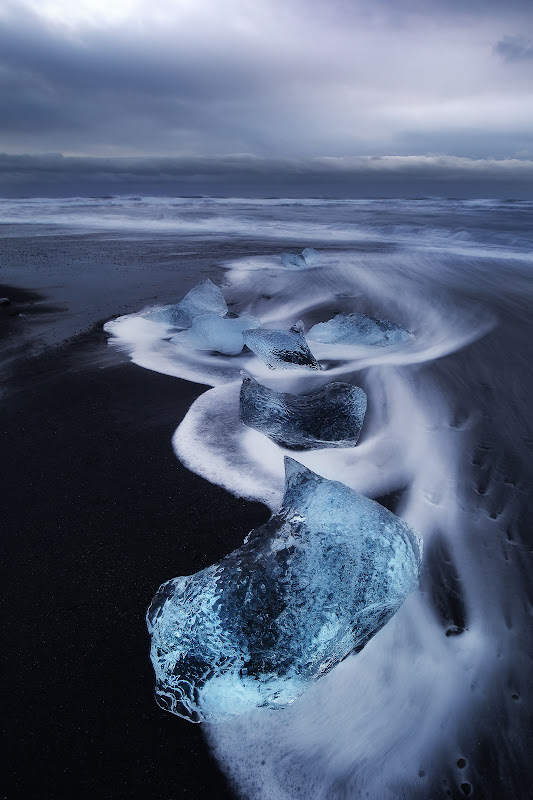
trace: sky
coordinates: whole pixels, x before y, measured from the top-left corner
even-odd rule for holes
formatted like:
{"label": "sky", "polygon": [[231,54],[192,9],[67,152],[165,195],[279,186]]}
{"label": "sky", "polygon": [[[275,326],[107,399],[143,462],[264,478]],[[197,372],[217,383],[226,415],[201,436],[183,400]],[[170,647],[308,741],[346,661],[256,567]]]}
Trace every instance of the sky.
{"label": "sky", "polygon": [[56,186],[101,180],[103,186],[114,174],[117,185],[130,181],[168,184],[168,174],[183,176],[183,184],[203,187],[210,170],[218,187],[223,183],[222,173],[252,181],[284,174],[287,183],[324,186],[382,181],[388,185],[405,173],[416,187],[458,180],[470,186],[531,187],[533,171],[533,0],[133,0],[1,0],[0,11],[0,185],[30,190],[40,181]]}

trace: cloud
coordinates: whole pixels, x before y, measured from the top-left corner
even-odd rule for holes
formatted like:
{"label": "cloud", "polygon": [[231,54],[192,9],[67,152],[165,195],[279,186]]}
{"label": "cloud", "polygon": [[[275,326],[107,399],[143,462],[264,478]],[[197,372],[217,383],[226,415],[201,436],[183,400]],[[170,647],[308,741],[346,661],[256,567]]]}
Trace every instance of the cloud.
{"label": "cloud", "polygon": [[533,40],[518,35],[513,36],[506,36],[495,45],[495,52],[499,55],[507,62],[511,62],[529,60],[533,60]]}
{"label": "cloud", "polygon": [[470,15],[456,0],[442,0],[431,5],[413,0],[352,3],[347,0],[257,0],[252,4],[243,0],[158,0],[156,4],[141,0],[80,0],[76,5],[65,0],[5,0],[0,9],[0,148],[9,152],[59,150],[68,154],[107,155],[211,155],[246,152],[265,157],[299,157],[387,154],[409,155],[440,150],[465,157],[504,156],[532,148],[533,113],[529,76],[512,73],[490,43],[504,40],[505,25],[515,24],[525,8],[521,0],[512,0],[506,8],[506,20],[501,19],[497,3],[469,2]]}
{"label": "cloud", "polygon": [[530,197],[533,177],[533,161],[525,159],[472,159],[444,156],[391,156],[296,159],[262,158],[246,155],[219,157],[143,158],[107,158],[63,157],[60,153],[38,156],[0,154],[0,180],[5,196],[39,195],[44,196],[129,194],[183,196],[206,194],[253,197],[276,196],[298,197],[305,196],[345,197],[414,196],[481,197],[501,196],[515,198]]}

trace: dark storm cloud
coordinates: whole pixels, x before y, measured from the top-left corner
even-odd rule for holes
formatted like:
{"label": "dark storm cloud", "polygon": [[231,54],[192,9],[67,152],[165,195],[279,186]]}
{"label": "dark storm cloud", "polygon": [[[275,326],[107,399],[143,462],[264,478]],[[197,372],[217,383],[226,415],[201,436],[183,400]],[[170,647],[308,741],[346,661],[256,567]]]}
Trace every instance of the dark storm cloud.
{"label": "dark storm cloud", "polygon": [[510,36],[509,31],[526,29],[528,1],[512,0],[503,8],[496,2],[441,0],[431,6],[418,0],[380,0],[355,3],[347,0],[257,0],[253,5],[243,0],[157,0],[120,0],[107,4],[101,0],[4,0],[0,10],[0,148],[12,153],[53,151],[92,155],[212,155],[243,153],[280,158],[388,154],[407,155],[440,152],[473,158],[527,156],[532,147],[533,113],[529,102],[530,82],[514,63],[527,55],[528,39]]}
{"label": "dark storm cloud", "polygon": [[0,173],[1,195],[14,197],[29,195],[45,196],[130,194],[185,196],[205,194],[252,197],[270,196],[283,197],[319,196],[324,197],[392,196],[503,197],[517,198],[530,197],[533,178],[533,161],[516,159],[500,160],[445,157],[387,157],[295,159],[261,158],[249,156],[214,158],[105,158],[64,157],[59,154],[17,156],[0,154]]}
{"label": "dark storm cloud", "polygon": [[513,36],[506,36],[495,45],[495,50],[505,61],[509,62],[529,60],[533,60],[533,40],[517,35]]}
{"label": "dark storm cloud", "polygon": [[47,86],[79,92],[86,90],[115,92],[126,91],[141,95],[152,94],[155,88],[161,96],[186,94],[201,100],[216,97],[222,89],[226,96],[239,96],[256,88],[262,75],[252,60],[246,73],[242,69],[241,59],[225,52],[223,61],[216,51],[198,51],[198,42],[179,41],[179,49],[173,48],[174,40],[167,36],[156,37],[149,34],[134,42],[130,33],[108,32],[97,29],[88,29],[79,37],[70,37],[59,28],[47,29],[35,14],[27,13],[23,19],[14,20],[0,29],[0,62],[7,68],[20,71]]}
{"label": "dark storm cloud", "polygon": [[93,141],[143,149],[154,141],[155,146],[172,144],[172,137],[186,136],[188,130],[209,139],[217,127],[222,138],[235,129],[235,122],[217,113],[221,104],[241,106],[258,94],[268,95],[269,87],[260,66],[249,58],[246,71],[242,69],[242,54],[218,53],[211,49],[199,51],[197,41],[180,42],[177,51],[167,37],[154,41],[148,35],[135,44],[127,34],[107,34],[98,29],[86,31],[82,39],[66,36],[62,29],[47,29],[35,14],[28,12],[21,18],[14,19],[0,29],[0,114],[3,131],[17,132],[32,141],[43,135],[49,145],[53,145],[53,138],[45,136],[50,131],[65,132],[61,146],[70,141],[75,149],[90,145]]}

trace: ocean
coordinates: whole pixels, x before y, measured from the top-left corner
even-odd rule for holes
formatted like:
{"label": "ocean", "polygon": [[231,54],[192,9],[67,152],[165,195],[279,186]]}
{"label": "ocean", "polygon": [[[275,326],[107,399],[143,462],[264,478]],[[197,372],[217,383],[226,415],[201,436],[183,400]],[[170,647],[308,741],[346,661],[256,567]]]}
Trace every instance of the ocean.
{"label": "ocean", "polygon": [[[533,201],[426,199],[361,200],[107,197],[89,198],[0,200],[1,284],[41,293],[33,305],[44,304],[44,313],[33,316],[29,307],[13,320],[13,336],[1,351],[11,371],[26,354],[38,356],[97,326],[108,336],[92,349],[95,362],[105,371],[108,357],[120,359],[139,374],[148,371],[198,386],[200,393],[178,417],[168,444],[177,463],[212,486],[276,511],[283,493],[283,455],[291,455],[320,475],[340,482],[386,505],[423,535],[424,551],[420,587],[361,652],[349,656],[285,710],[258,709],[219,725],[202,725],[202,733],[236,797],[258,800],[414,799],[531,797],[531,696],[533,667],[531,563],[533,540],[530,526],[533,430],[532,410]],[[308,342],[322,370],[269,370],[250,350],[233,357],[174,346],[164,325],[147,324],[143,311],[180,300],[188,289],[208,277],[219,286],[232,313],[250,312],[268,328],[286,330],[301,320],[304,330],[339,313],[360,312],[401,324],[415,336],[409,344],[387,348],[343,347]],[[238,420],[238,401],[243,372],[276,390],[304,395],[337,380],[362,387],[368,396],[368,409],[359,443],[351,448],[288,452]],[[307,246],[318,250],[319,264],[304,270],[286,270],[279,256],[285,251],[297,253]],[[182,496],[174,513],[180,520],[195,513]],[[173,558],[159,576],[160,584],[175,576]],[[186,548],[187,524],[179,523],[175,534]],[[150,530],[150,515],[138,523]]]}

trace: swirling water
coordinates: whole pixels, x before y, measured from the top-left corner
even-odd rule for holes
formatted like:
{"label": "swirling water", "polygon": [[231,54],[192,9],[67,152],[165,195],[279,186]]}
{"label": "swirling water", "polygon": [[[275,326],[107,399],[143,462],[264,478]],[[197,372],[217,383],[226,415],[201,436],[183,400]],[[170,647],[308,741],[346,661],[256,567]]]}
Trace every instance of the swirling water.
{"label": "swirling water", "polygon": [[[247,237],[246,254],[226,262],[221,288],[232,311],[252,313],[268,328],[286,329],[302,318],[306,329],[339,313],[361,312],[398,322],[416,336],[403,346],[377,349],[310,343],[323,369],[271,371],[249,351],[232,357],[181,348],[169,341],[169,329],[135,314],[107,323],[112,344],[127,351],[136,364],[210,386],[193,404],[172,438],[176,455],[188,468],[237,495],[264,502],[273,510],[280,504],[283,482],[283,448],[238,421],[241,369],[275,390],[300,394],[313,391],[334,380],[360,385],[369,397],[367,414],[358,447],[300,452],[297,458],[312,470],[384,502],[424,536],[422,587],[358,655],[352,655],[284,711],[260,710],[205,729],[214,753],[241,796],[261,800],[367,798],[524,797],[531,796],[531,694],[533,670],[530,507],[533,431],[530,403],[533,346],[529,330],[533,290],[532,204],[491,201],[231,201],[199,199],[186,205],[191,236]],[[285,270],[277,254],[293,241],[295,253],[310,244],[322,254],[319,267],[299,272]],[[170,225],[171,212],[166,201],[159,226]],[[264,242],[259,254],[253,255],[253,237]],[[154,222],[153,209],[141,219]]]}

